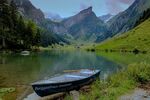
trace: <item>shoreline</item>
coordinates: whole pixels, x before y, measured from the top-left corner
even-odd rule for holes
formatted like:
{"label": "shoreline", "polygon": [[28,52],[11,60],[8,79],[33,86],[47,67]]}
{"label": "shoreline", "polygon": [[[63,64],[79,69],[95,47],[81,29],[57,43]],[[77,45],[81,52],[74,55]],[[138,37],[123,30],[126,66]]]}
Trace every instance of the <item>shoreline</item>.
{"label": "shoreline", "polygon": [[[149,84],[150,80],[150,75],[149,73],[150,69],[150,65],[145,63],[135,63],[137,64],[133,64],[129,65],[127,69],[117,73],[109,77],[108,78],[106,81],[102,81],[96,82],[92,85],[92,90],[87,94],[88,93],[83,93],[80,95],[80,99],[82,100],[86,100],[86,98],[88,98],[92,100],[99,99],[105,100],[106,99],[116,100],[117,99],[121,96],[126,94],[132,91],[140,85],[138,84]],[[150,88],[150,85],[147,86]]]}

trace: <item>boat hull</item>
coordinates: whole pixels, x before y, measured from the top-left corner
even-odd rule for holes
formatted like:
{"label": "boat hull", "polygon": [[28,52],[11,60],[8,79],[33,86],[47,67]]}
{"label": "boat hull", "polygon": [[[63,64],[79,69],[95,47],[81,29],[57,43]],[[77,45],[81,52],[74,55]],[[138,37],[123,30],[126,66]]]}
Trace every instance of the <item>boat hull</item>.
{"label": "boat hull", "polygon": [[89,84],[94,81],[98,78],[99,78],[100,72],[100,71],[95,74],[89,77],[85,78],[84,79],[70,82],[66,82],[53,84],[44,84],[32,85],[33,88],[37,95],[40,95],[38,96],[42,97],[53,94],[61,92],[68,92],[72,90],[78,90],[82,87]]}

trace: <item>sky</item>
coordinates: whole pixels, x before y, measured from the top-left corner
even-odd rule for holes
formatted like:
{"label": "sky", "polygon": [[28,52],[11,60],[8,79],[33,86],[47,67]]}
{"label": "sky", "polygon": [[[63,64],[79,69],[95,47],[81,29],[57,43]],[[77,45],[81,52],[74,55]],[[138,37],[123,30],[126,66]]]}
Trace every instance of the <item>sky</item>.
{"label": "sky", "polygon": [[93,7],[93,10],[97,16],[99,16],[104,15],[109,13],[113,15],[117,14],[118,13],[125,10],[126,9],[135,1],[133,0],[30,0],[35,7],[36,5],[36,8],[38,8],[42,10],[46,15],[59,15],[64,18],[67,17],[72,16],[78,13],[78,12],[91,6]]}

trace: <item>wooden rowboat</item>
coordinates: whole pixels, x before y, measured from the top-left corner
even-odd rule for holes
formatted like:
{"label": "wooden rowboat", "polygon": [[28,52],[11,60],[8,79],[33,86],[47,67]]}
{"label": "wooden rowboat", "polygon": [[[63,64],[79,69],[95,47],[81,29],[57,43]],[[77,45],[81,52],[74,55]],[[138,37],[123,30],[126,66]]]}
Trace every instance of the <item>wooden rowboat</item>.
{"label": "wooden rowboat", "polygon": [[81,88],[83,86],[89,84],[94,81],[98,78],[99,78],[100,72],[100,70],[95,70],[83,69],[77,72],[67,73],[57,76],[51,78],[47,80],[43,80],[36,82],[35,82],[31,84],[33,88],[33,89],[36,93],[38,95],[42,97],[45,96],[61,92],[68,92],[72,90],[77,90]]}

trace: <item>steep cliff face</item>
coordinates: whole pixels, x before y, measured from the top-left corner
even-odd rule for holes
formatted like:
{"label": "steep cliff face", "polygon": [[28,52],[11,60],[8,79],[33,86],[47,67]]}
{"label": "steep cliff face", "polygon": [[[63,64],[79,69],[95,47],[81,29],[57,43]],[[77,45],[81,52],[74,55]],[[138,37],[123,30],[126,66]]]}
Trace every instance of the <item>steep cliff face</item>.
{"label": "steep cliff face", "polygon": [[79,12],[78,14],[68,18],[63,21],[63,25],[64,24],[66,28],[69,28],[74,25],[80,22],[86,18],[88,16],[95,16],[96,18],[96,16],[92,10],[92,7],[90,7],[86,9]]}
{"label": "steep cliff face", "polygon": [[35,8],[29,0],[13,0],[16,4],[20,13],[25,17],[31,19],[37,23],[38,24],[39,24],[45,19],[44,16],[43,12],[39,9]]}
{"label": "steep cliff face", "polygon": [[102,20],[105,22],[109,21],[114,15],[110,14],[105,14],[107,15],[103,15],[98,18]]}
{"label": "steep cliff face", "polygon": [[126,10],[113,17],[109,22],[108,20],[108,27],[111,31],[112,35],[114,35],[118,33],[122,33],[127,31],[133,28],[136,21],[139,19],[143,12],[149,8],[150,8],[150,0],[135,0],[135,2]]}
{"label": "steep cliff face", "polygon": [[[40,9],[38,9],[32,5],[32,3],[28,0],[13,0],[17,6],[20,13],[26,18],[28,18],[32,20],[38,24],[40,26],[48,30],[54,31],[53,32],[58,34],[61,33],[66,33],[67,31],[61,23],[54,22],[49,19],[45,19],[44,14]],[[8,0],[10,1],[12,0]]]}
{"label": "steep cliff face", "polygon": [[42,27],[47,29],[48,30],[52,30],[54,33],[59,34],[63,34],[68,33],[68,32],[64,25],[60,22],[54,22],[49,19],[45,19],[41,24]]}
{"label": "steep cliff face", "polygon": [[97,36],[101,35],[102,36],[106,36],[107,30],[107,29],[105,25],[102,20],[99,19],[92,10],[92,7],[90,7],[86,9],[81,11],[81,12],[78,13],[78,14],[66,19],[62,22],[63,24],[67,29],[69,34],[70,34],[76,38],[78,38],[83,37],[88,39],[89,38],[94,35]]}

